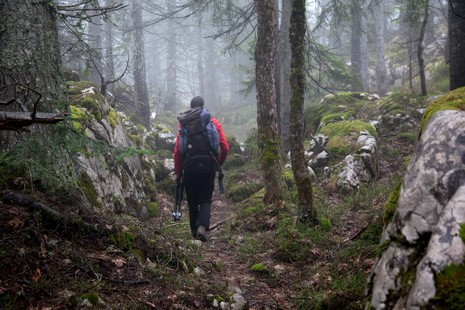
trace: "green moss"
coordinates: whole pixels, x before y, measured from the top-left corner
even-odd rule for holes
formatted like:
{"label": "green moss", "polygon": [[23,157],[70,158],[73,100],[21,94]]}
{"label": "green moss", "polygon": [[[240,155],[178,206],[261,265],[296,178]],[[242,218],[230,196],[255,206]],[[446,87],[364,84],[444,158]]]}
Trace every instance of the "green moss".
{"label": "green moss", "polygon": [[126,232],[118,232],[113,234],[109,236],[109,239],[113,244],[118,246],[125,250],[131,250],[134,246],[134,237],[130,232],[124,231]]}
{"label": "green moss", "polygon": [[463,242],[465,243],[465,224],[460,224],[459,233],[459,235]]}
{"label": "green moss", "polygon": [[118,117],[116,111],[116,110],[111,107],[110,106],[108,117],[109,122],[113,130],[114,129],[115,129],[117,125],[117,121]]}
{"label": "green moss", "polygon": [[81,95],[81,91],[87,88],[94,87],[95,87],[93,84],[88,81],[84,80],[80,80],[82,81],[67,81],[68,91],[68,95],[70,96]]}
{"label": "green moss", "polygon": [[452,264],[448,266],[440,273],[435,276],[436,288],[436,293],[431,303],[436,309],[464,309],[465,303],[465,280],[465,264],[456,265]]}
{"label": "green moss", "polygon": [[351,116],[351,114],[347,112],[341,112],[339,113],[329,114],[322,117],[321,122],[321,123],[326,124],[339,121],[346,120]]}
{"label": "green moss", "polygon": [[401,141],[402,140],[409,142],[414,143],[417,141],[418,137],[418,135],[410,132],[402,132],[398,134],[397,135],[397,139],[398,137]]}
{"label": "green moss", "polygon": [[150,217],[154,217],[158,214],[159,208],[159,206],[157,202],[149,202],[148,205],[148,212]]}
{"label": "green moss", "polygon": [[101,207],[101,204],[91,178],[86,174],[82,174],[78,181],[78,185],[81,190],[84,194],[89,203],[95,207]]}
{"label": "green moss", "polygon": [[436,113],[443,110],[465,110],[465,87],[462,87],[450,92],[434,101],[429,105],[425,111],[422,119],[420,125],[420,134],[421,134],[432,116]]}
{"label": "green moss", "polygon": [[267,272],[267,267],[262,263],[257,263],[253,265],[252,265],[250,269],[251,271],[256,272]]}
{"label": "green moss", "polygon": [[279,145],[278,141],[270,140],[268,140],[264,145],[261,156],[263,165],[265,169],[273,166],[276,161],[280,160],[281,157],[279,149]]}
{"label": "green moss", "polygon": [[284,180],[288,188],[292,188],[295,184],[294,176],[293,173],[292,169],[288,168],[284,169]]}
{"label": "green moss", "polygon": [[260,190],[263,186],[262,184],[254,183],[235,183],[237,184],[231,184],[228,192],[228,196],[232,201],[237,202],[241,201],[249,197]]}
{"label": "green moss", "polygon": [[313,255],[311,251],[313,247],[312,244],[316,243],[321,237],[316,230],[303,224],[294,224],[293,218],[285,216],[279,219],[276,231],[275,244],[276,242],[276,253],[278,258],[284,261],[289,261],[293,262],[300,261],[304,261],[311,258]]}
{"label": "green moss", "polygon": [[378,245],[376,253],[377,253],[377,257],[380,257],[389,246],[391,244],[391,240],[385,240],[385,241],[381,243]]}
{"label": "green moss", "polygon": [[99,301],[99,297],[98,294],[94,293],[86,293],[81,296],[81,299],[84,300],[86,299],[89,300],[90,303],[95,306],[96,305],[97,305]]}
{"label": "green moss", "polygon": [[383,219],[384,226],[385,225],[387,225],[392,219],[397,209],[398,204],[398,200],[400,193],[402,182],[399,182],[388,198],[384,206]]}
{"label": "green moss", "polygon": [[319,224],[322,229],[326,231],[329,231],[330,230],[332,226],[331,221],[327,218],[323,218],[319,219]]}
{"label": "green moss", "polygon": [[128,134],[128,136],[133,143],[138,147],[142,148],[144,145],[143,137],[139,135],[135,134],[134,135]]}
{"label": "green moss", "polygon": [[88,96],[84,96],[75,102],[76,105],[86,108],[95,118],[95,119],[99,121],[101,120],[103,116],[103,112],[100,106],[100,102],[93,98]]}
{"label": "green moss", "polygon": [[79,131],[83,131],[85,127],[87,127],[88,121],[89,123],[89,118],[85,111],[79,107],[71,105],[70,108],[71,116],[71,120],[73,128]]}
{"label": "green moss", "polygon": [[369,132],[372,136],[377,137],[376,130],[374,126],[366,122],[358,120],[352,121],[342,121],[334,123],[329,124],[323,127],[319,132],[331,138],[326,146],[329,151],[334,155],[339,155],[343,156],[357,151],[358,147],[355,142],[358,138],[360,132],[365,130]]}

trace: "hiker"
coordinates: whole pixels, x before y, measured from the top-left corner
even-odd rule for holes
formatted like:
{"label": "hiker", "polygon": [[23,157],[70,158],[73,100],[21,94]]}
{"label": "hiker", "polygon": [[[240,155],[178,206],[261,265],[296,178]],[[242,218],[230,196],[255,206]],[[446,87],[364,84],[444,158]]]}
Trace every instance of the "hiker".
{"label": "hiker", "polygon": [[[183,182],[185,188],[189,211],[189,216],[190,226],[193,236],[205,243],[209,239],[206,232],[209,230],[211,213],[211,201],[214,188],[215,175],[219,167],[225,162],[229,149],[229,147],[221,126],[218,120],[210,116],[208,111],[204,106],[204,101],[201,97],[197,96],[191,100],[190,105],[191,109],[181,114],[178,118],[178,131],[174,151],[174,165],[176,182]],[[206,123],[201,125],[201,119]],[[197,127],[197,131],[192,129]],[[196,133],[200,130],[200,135]],[[199,129],[198,126],[204,127]]]}

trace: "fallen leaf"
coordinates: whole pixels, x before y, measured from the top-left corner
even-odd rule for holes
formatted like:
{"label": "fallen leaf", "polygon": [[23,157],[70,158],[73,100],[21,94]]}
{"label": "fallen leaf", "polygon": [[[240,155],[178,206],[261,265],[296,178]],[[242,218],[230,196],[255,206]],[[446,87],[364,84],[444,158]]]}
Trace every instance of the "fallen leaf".
{"label": "fallen leaf", "polygon": [[17,228],[23,225],[23,221],[20,220],[22,219],[17,218],[15,218],[11,220],[7,223],[11,226],[16,229]]}
{"label": "fallen leaf", "polygon": [[32,282],[37,282],[41,277],[41,270],[38,268],[37,267],[32,276]]}

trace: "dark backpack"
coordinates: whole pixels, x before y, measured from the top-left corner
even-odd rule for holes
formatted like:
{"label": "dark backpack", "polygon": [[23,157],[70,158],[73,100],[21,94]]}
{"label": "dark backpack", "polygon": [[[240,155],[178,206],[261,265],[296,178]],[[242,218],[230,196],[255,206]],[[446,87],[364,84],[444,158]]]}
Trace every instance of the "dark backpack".
{"label": "dark backpack", "polygon": [[183,162],[183,168],[186,173],[194,172],[195,173],[213,173],[217,171],[218,167],[217,157],[219,144],[219,135],[217,130],[211,119],[209,111],[201,106],[187,111],[181,114],[178,119],[181,126],[179,130],[179,147]]}

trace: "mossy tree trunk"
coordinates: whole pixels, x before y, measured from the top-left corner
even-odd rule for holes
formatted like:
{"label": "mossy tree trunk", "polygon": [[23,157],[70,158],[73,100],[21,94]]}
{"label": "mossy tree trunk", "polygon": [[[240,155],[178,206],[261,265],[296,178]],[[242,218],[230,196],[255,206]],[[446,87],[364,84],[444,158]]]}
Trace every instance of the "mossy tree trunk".
{"label": "mossy tree trunk", "polygon": [[465,48],[465,1],[461,0],[450,0],[449,9],[449,50],[450,72],[450,91],[465,86],[465,56],[464,58]]}
{"label": "mossy tree trunk", "polygon": [[304,53],[306,26],[306,18],[305,14],[306,10],[305,4],[306,0],[294,0],[293,4],[290,27],[290,39],[292,55],[290,81],[292,92],[290,107],[291,111],[290,118],[290,141],[292,168],[298,192],[299,206],[299,217],[301,221],[313,224],[317,224],[317,213],[313,206],[313,198],[311,177],[307,169],[303,145],[303,129],[304,125],[303,114],[305,87],[305,57]]}
{"label": "mossy tree trunk", "polygon": [[256,72],[257,106],[258,142],[261,163],[264,175],[265,185],[265,195],[264,199],[265,203],[277,203],[283,199],[283,193],[285,186],[283,174],[283,167],[281,153],[281,149],[277,124],[276,106],[275,103],[276,98],[274,74],[275,70],[274,56],[276,40],[275,31],[275,0],[255,0],[256,9],[258,22],[257,27],[257,40],[255,50]]}
{"label": "mossy tree trunk", "polygon": [[[56,8],[52,1],[34,1],[0,0],[0,101],[4,102],[14,98],[18,99],[22,104],[14,103],[7,106],[0,106],[1,110],[16,111],[26,110],[32,112],[34,105],[40,97],[37,107],[37,112],[45,112],[66,111],[65,101],[66,85],[63,78],[60,55],[57,25],[57,13]],[[0,148],[8,148],[24,135],[16,132],[0,131]],[[32,132],[46,128],[41,125],[34,125],[29,128]]]}

